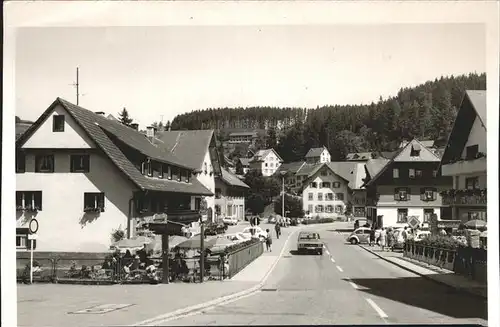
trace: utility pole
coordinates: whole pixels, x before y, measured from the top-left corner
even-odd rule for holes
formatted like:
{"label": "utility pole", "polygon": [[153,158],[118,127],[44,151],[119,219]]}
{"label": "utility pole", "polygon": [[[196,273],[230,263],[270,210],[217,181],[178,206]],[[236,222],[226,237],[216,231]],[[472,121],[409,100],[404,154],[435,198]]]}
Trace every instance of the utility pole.
{"label": "utility pole", "polygon": [[79,88],[79,67],[77,67],[76,70],[76,82],[72,84],[70,84],[76,88],[76,104],[79,105],[79,95],[80,97]]}

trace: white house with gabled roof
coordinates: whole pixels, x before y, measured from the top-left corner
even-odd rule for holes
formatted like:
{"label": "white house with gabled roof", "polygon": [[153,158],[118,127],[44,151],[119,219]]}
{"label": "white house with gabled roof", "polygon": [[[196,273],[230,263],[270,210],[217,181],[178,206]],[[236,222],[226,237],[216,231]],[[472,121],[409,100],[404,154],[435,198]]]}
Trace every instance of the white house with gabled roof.
{"label": "white house with gabled roof", "polygon": [[316,148],[312,148],[306,153],[305,158],[306,162],[310,164],[322,163],[326,163],[331,162],[331,156],[327,148],[323,146],[323,147]]}
{"label": "white house with gabled roof", "polygon": [[274,149],[265,149],[263,150],[259,150],[249,162],[250,170],[256,170],[261,172],[264,177],[272,176],[278,169],[281,165],[283,161],[282,159]]}

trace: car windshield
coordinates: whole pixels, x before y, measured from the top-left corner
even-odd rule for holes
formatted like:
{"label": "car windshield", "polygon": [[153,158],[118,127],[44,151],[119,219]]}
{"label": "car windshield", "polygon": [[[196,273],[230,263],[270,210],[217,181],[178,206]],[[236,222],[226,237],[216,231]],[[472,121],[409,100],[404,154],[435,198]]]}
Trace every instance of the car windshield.
{"label": "car windshield", "polygon": [[318,235],[314,233],[315,234],[303,234],[298,237],[301,239],[319,239],[319,235]]}

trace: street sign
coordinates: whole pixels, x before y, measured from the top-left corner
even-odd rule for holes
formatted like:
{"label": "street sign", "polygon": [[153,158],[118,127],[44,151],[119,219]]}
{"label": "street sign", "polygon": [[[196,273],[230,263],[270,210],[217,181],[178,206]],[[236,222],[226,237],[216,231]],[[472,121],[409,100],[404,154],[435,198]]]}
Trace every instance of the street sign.
{"label": "street sign", "polygon": [[28,234],[28,240],[36,240],[38,235],[36,234]]}
{"label": "street sign", "polygon": [[38,231],[39,225],[38,221],[35,219],[31,219],[31,221],[29,223],[29,230],[31,234],[35,234]]}
{"label": "street sign", "polygon": [[409,226],[412,228],[416,228],[420,225],[420,221],[418,217],[419,216],[409,216],[407,221]]}

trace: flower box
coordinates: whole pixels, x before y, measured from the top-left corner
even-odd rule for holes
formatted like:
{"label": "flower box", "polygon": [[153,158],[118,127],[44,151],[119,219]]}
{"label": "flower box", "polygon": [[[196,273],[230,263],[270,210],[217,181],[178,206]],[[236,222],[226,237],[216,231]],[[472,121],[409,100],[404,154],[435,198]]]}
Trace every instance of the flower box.
{"label": "flower box", "polygon": [[101,212],[101,208],[90,207],[86,207],[84,210],[84,212],[89,213],[99,213]]}

